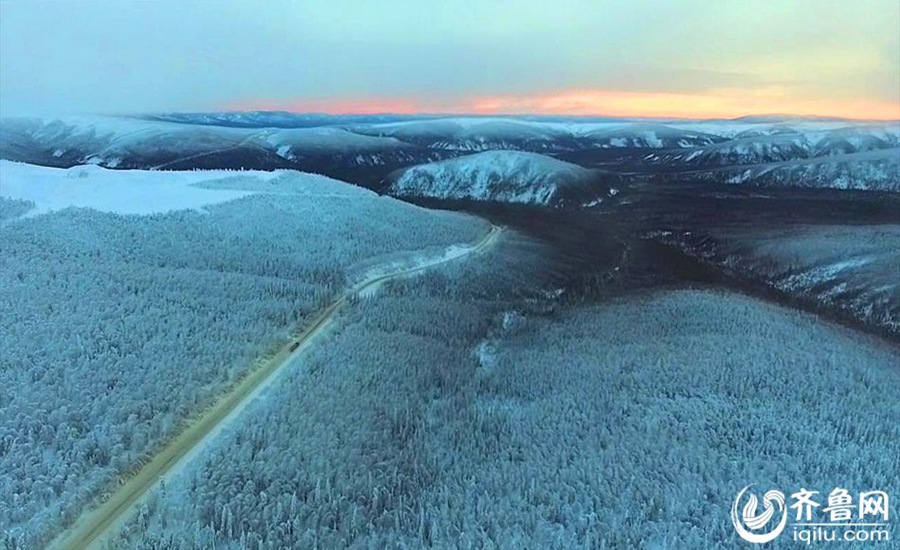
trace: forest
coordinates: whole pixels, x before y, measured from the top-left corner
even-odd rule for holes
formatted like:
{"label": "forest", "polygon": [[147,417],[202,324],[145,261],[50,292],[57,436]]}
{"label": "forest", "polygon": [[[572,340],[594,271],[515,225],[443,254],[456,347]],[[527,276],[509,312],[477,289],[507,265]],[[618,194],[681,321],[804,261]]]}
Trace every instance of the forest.
{"label": "forest", "polygon": [[11,199],[4,197],[0,197],[0,223],[17,218],[25,214],[30,210],[34,208],[34,202],[18,199]]}
{"label": "forest", "polygon": [[0,532],[0,546],[19,549],[40,546],[53,534],[48,530],[68,523],[104,491],[110,491],[193,414],[241,377],[258,358],[281,344],[302,325],[305,317],[338,294],[359,271],[375,261],[479,240],[488,224],[460,214],[429,211],[344,185],[316,186],[290,175],[249,196],[198,210],[185,210],[138,216],[75,208],[19,218],[30,209],[27,201],[0,201],[2,257],[0,261],[0,350]]}
{"label": "forest", "polygon": [[391,284],[383,293],[346,311],[337,334],[315,346],[201,458],[156,492],[117,542],[138,548],[431,547],[541,548],[670,547],[731,548],[738,542],[728,520],[728,508],[738,489],[752,482],[787,489],[814,481],[827,490],[837,486],[866,491],[874,483],[900,487],[900,405],[895,398],[900,381],[897,349],[806,315],[727,292],[665,289],[554,313],[546,288],[549,280],[538,247],[510,240],[484,261],[448,267],[416,279]]}
{"label": "forest", "polygon": [[828,311],[838,318],[895,340],[900,339],[900,285],[897,280],[900,269],[900,229],[896,224],[798,225],[794,227],[764,230],[741,227],[710,230],[706,233],[682,232],[664,239],[681,247],[690,254],[723,268],[737,278],[765,285],[799,305],[814,311]]}

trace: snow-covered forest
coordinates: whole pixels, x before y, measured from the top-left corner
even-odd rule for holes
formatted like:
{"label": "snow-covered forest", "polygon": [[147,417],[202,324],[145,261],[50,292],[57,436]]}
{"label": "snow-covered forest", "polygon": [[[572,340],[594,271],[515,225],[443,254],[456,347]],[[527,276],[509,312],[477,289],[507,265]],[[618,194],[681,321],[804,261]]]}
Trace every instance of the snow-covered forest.
{"label": "snow-covered forest", "polygon": [[[399,171],[391,176],[392,182],[388,190],[393,196],[408,197],[430,197],[444,199],[461,199],[549,205],[559,205],[566,197],[566,193],[596,198],[597,190],[588,189],[595,176],[590,170],[540,154],[514,151],[489,151],[468,156],[414,167]],[[603,195],[608,190],[608,186],[603,186]]]}
{"label": "snow-covered forest", "polygon": [[415,498],[433,477],[436,457],[423,455],[435,427],[429,424],[447,419],[467,397],[455,392],[473,382],[478,360],[472,350],[508,308],[534,296],[546,274],[541,255],[533,253],[534,243],[508,236],[484,261],[463,262],[407,281],[392,283],[374,298],[364,300],[343,312],[339,330],[298,360],[263,398],[250,405],[236,424],[213,443],[208,454],[188,466],[143,509],[131,528],[141,540],[119,541],[119,545],[162,548],[185,548],[232,547],[344,547],[354,542],[367,541],[381,547],[395,537],[390,531],[398,524],[413,533],[420,520]]}
{"label": "snow-covered forest", "polygon": [[712,230],[709,234],[684,232],[666,237],[666,241],[675,243],[688,253],[720,266],[739,277],[760,282],[815,310],[833,311],[870,329],[890,335],[900,335],[900,285],[896,282],[900,271],[900,226],[893,224],[874,225],[818,225],[793,227],[789,229],[765,230],[743,228]]}
{"label": "snow-covered forest", "polygon": [[31,201],[20,199],[12,199],[4,197],[0,197],[0,222],[19,217],[23,215],[34,208],[35,204]]}
{"label": "snow-covered forest", "polygon": [[[489,226],[465,215],[424,210],[374,193],[314,176],[286,172],[275,178],[233,178],[220,185],[254,194],[201,209],[128,215],[85,208],[68,208],[32,217],[28,201],[0,200],[0,294],[0,474],[0,542],[12,548],[41,546],[51,534],[46,530],[70,522],[100,491],[113,490],[117,479],[136,466],[179,426],[186,416],[201,409],[225,387],[237,380],[260,356],[282,343],[303,321],[305,316],[345,287],[349,278],[379,258],[439,250],[449,245],[477,241]],[[109,177],[128,178],[132,171]],[[85,178],[69,181],[72,189]]]}
{"label": "snow-covered forest", "polygon": [[326,345],[316,345],[200,459],[155,494],[117,543],[140,548],[443,547],[597,548],[602,547],[733,547],[737,537],[728,526],[728,507],[738,489],[750,482],[779,486],[815,483],[866,490],[871,483],[900,482],[900,405],[895,398],[900,382],[897,350],[795,312],[736,295],[709,291],[661,291],[550,316],[540,255],[509,243],[488,258],[390,286],[386,292],[345,312],[341,328]]}

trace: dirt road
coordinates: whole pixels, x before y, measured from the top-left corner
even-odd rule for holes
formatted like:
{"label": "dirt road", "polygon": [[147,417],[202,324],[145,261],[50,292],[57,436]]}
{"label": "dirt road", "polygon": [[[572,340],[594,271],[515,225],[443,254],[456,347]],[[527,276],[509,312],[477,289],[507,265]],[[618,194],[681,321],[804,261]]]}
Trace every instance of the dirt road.
{"label": "dirt road", "polygon": [[289,341],[273,356],[257,367],[193,421],[100,505],[83,513],[76,522],[53,541],[49,547],[70,550],[102,547],[125,523],[157,484],[173,475],[193,458],[230,422],[239,416],[244,407],[276,379],[278,374],[328,328],[337,313],[352,297],[369,294],[380,285],[390,280],[405,277],[444,263],[452,261],[483,251],[496,241],[502,229],[493,225],[491,229],[480,241],[471,245],[453,247],[439,257],[423,258],[411,265],[374,275],[356,284],[311,318],[301,333]]}

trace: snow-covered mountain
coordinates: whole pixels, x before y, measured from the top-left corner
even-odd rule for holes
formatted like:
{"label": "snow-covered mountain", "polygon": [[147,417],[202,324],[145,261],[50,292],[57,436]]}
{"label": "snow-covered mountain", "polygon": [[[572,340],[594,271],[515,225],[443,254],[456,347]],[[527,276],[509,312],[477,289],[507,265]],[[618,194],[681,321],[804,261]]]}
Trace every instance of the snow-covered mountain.
{"label": "snow-covered mountain", "polygon": [[596,173],[578,166],[535,153],[507,151],[489,151],[459,158],[408,168],[392,175],[388,192],[394,196],[407,197],[421,197],[552,205],[558,205],[592,196],[596,191],[592,183],[596,178]]}
{"label": "snow-covered mountain", "polygon": [[163,113],[147,115],[142,117],[148,120],[152,120],[187,124],[250,128],[305,128],[329,126],[343,126],[355,124],[370,124],[389,123],[424,118],[420,115],[391,115],[387,114],[353,115],[337,115],[310,113],[295,113],[283,111],[243,111],[236,112]]}
{"label": "snow-covered mountain", "polygon": [[[56,167],[92,164],[113,168],[166,169],[293,169],[317,173],[379,189],[389,174],[400,169],[487,151],[517,151],[539,153],[589,169],[601,168],[621,179],[633,181],[697,178],[712,182],[893,190],[897,176],[893,156],[900,155],[900,123],[866,123],[842,120],[781,117],[748,118],[729,121],[692,121],[554,120],[476,117],[427,117],[294,115],[290,113],[202,113],[138,118],[110,117],[21,118],[0,120],[0,158]],[[857,156],[884,151],[883,157]],[[812,159],[826,159],[819,163],[807,164]]]}
{"label": "snow-covered mountain", "polygon": [[[220,152],[240,149],[257,150],[289,160],[293,157],[348,154],[367,155],[416,150],[414,146],[394,139],[368,136],[333,127],[323,127],[288,129],[270,128],[242,128],[174,123],[119,117],[66,117],[54,119],[27,118],[3,119],[0,152],[10,160],[27,160],[11,158],[17,155],[38,155],[46,153],[59,164],[99,164],[111,167],[145,165],[151,168],[154,161],[173,164],[182,159],[187,160],[197,155],[211,156]],[[380,164],[379,158],[371,163]]]}
{"label": "snow-covered mountain", "polygon": [[576,128],[575,132],[582,146],[588,148],[635,148],[658,149],[681,148],[709,146],[722,141],[721,137],[704,132],[687,129],[681,129],[659,124],[620,124],[616,125],[587,125],[583,128]]}
{"label": "snow-covered mountain", "polygon": [[110,167],[149,167],[154,163],[181,157],[187,157],[211,151],[234,149],[248,137],[245,130],[190,126],[116,117],[66,117],[62,118],[21,118],[3,119],[0,137],[0,154],[4,159],[66,167],[79,164],[98,164]]}
{"label": "snow-covered mountain", "polygon": [[550,151],[573,150],[579,147],[574,135],[559,124],[531,122],[501,118],[461,118],[422,120],[389,124],[380,124],[351,127],[353,131],[369,135],[393,137],[406,142],[429,148],[468,152],[494,150]]}
{"label": "snow-covered mountain", "polygon": [[750,185],[762,187],[806,187],[900,192],[900,148],[857,153],[825,156],[804,160],[797,160],[738,168],[729,168],[724,173],[709,172],[700,176],[703,178],[721,182],[723,174],[725,183]]}
{"label": "snow-covered mountain", "polygon": [[673,148],[647,154],[642,158],[647,164],[677,167],[739,166],[771,163],[892,149],[896,152],[900,144],[900,125],[879,125],[857,126],[834,128],[795,129],[781,125],[773,126],[767,125],[738,132],[732,139],[699,147]]}
{"label": "snow-covered mountain", "polygon": [[359,179],[369,176],[376,182],[396,168],[445,158],[449,156],[388,137],[364,135],[335,127],[294,128],[245,128],[179,123],[123,117],[65,117],[61,118],[13,118],[0,121],[0,158],[49,166],[66,167],[83,164],[96,164],[111,168],[184,170],[189,169],[258,169],[269,170],[287,168],[320,173],[343,179],[352,179],[355,170]]}
{"label": "snow-covered mountain", "polygon": [[691,129],[679,129],[660,124],[609,122],[548,122],[502,118],[449,118],[351,127],[353,131],[371,135],[388,136],[425,147],[461,151],[510,150],[538,152],[574,151],[582,149],[603,148],[644,148],[655,149],[673,147],[693,147],[717,143],[721,138]]}

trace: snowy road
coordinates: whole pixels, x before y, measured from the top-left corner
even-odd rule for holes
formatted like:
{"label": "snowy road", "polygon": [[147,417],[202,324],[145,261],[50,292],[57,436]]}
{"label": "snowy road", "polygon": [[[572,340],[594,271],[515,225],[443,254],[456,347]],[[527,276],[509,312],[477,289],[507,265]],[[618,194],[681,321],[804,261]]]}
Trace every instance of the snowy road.
{"label": "snowy road", "polygon": [[353,297],[369,294],[387,281],[412,275],[438,265],[469,256],[485,250],[495,243],[503,229],[493,225],[491,230],[475,244],[451,246],[440,256],[422,257],[397,269],[373,274],[352,286],[343,294],[311,318],[304,330],[288,342],[273,356],[268,358],[200,415],[189,421],[188,426],[146,463],[98,507],[84,512],[73,525],[53,541],[49,547],[70,550],[89,548],[101,548],[125,523],[158,483],[172,477],[202,451],[225,426],[236,419],[245,407],[270,385],[287,366],[330,326],[339,310]]}

